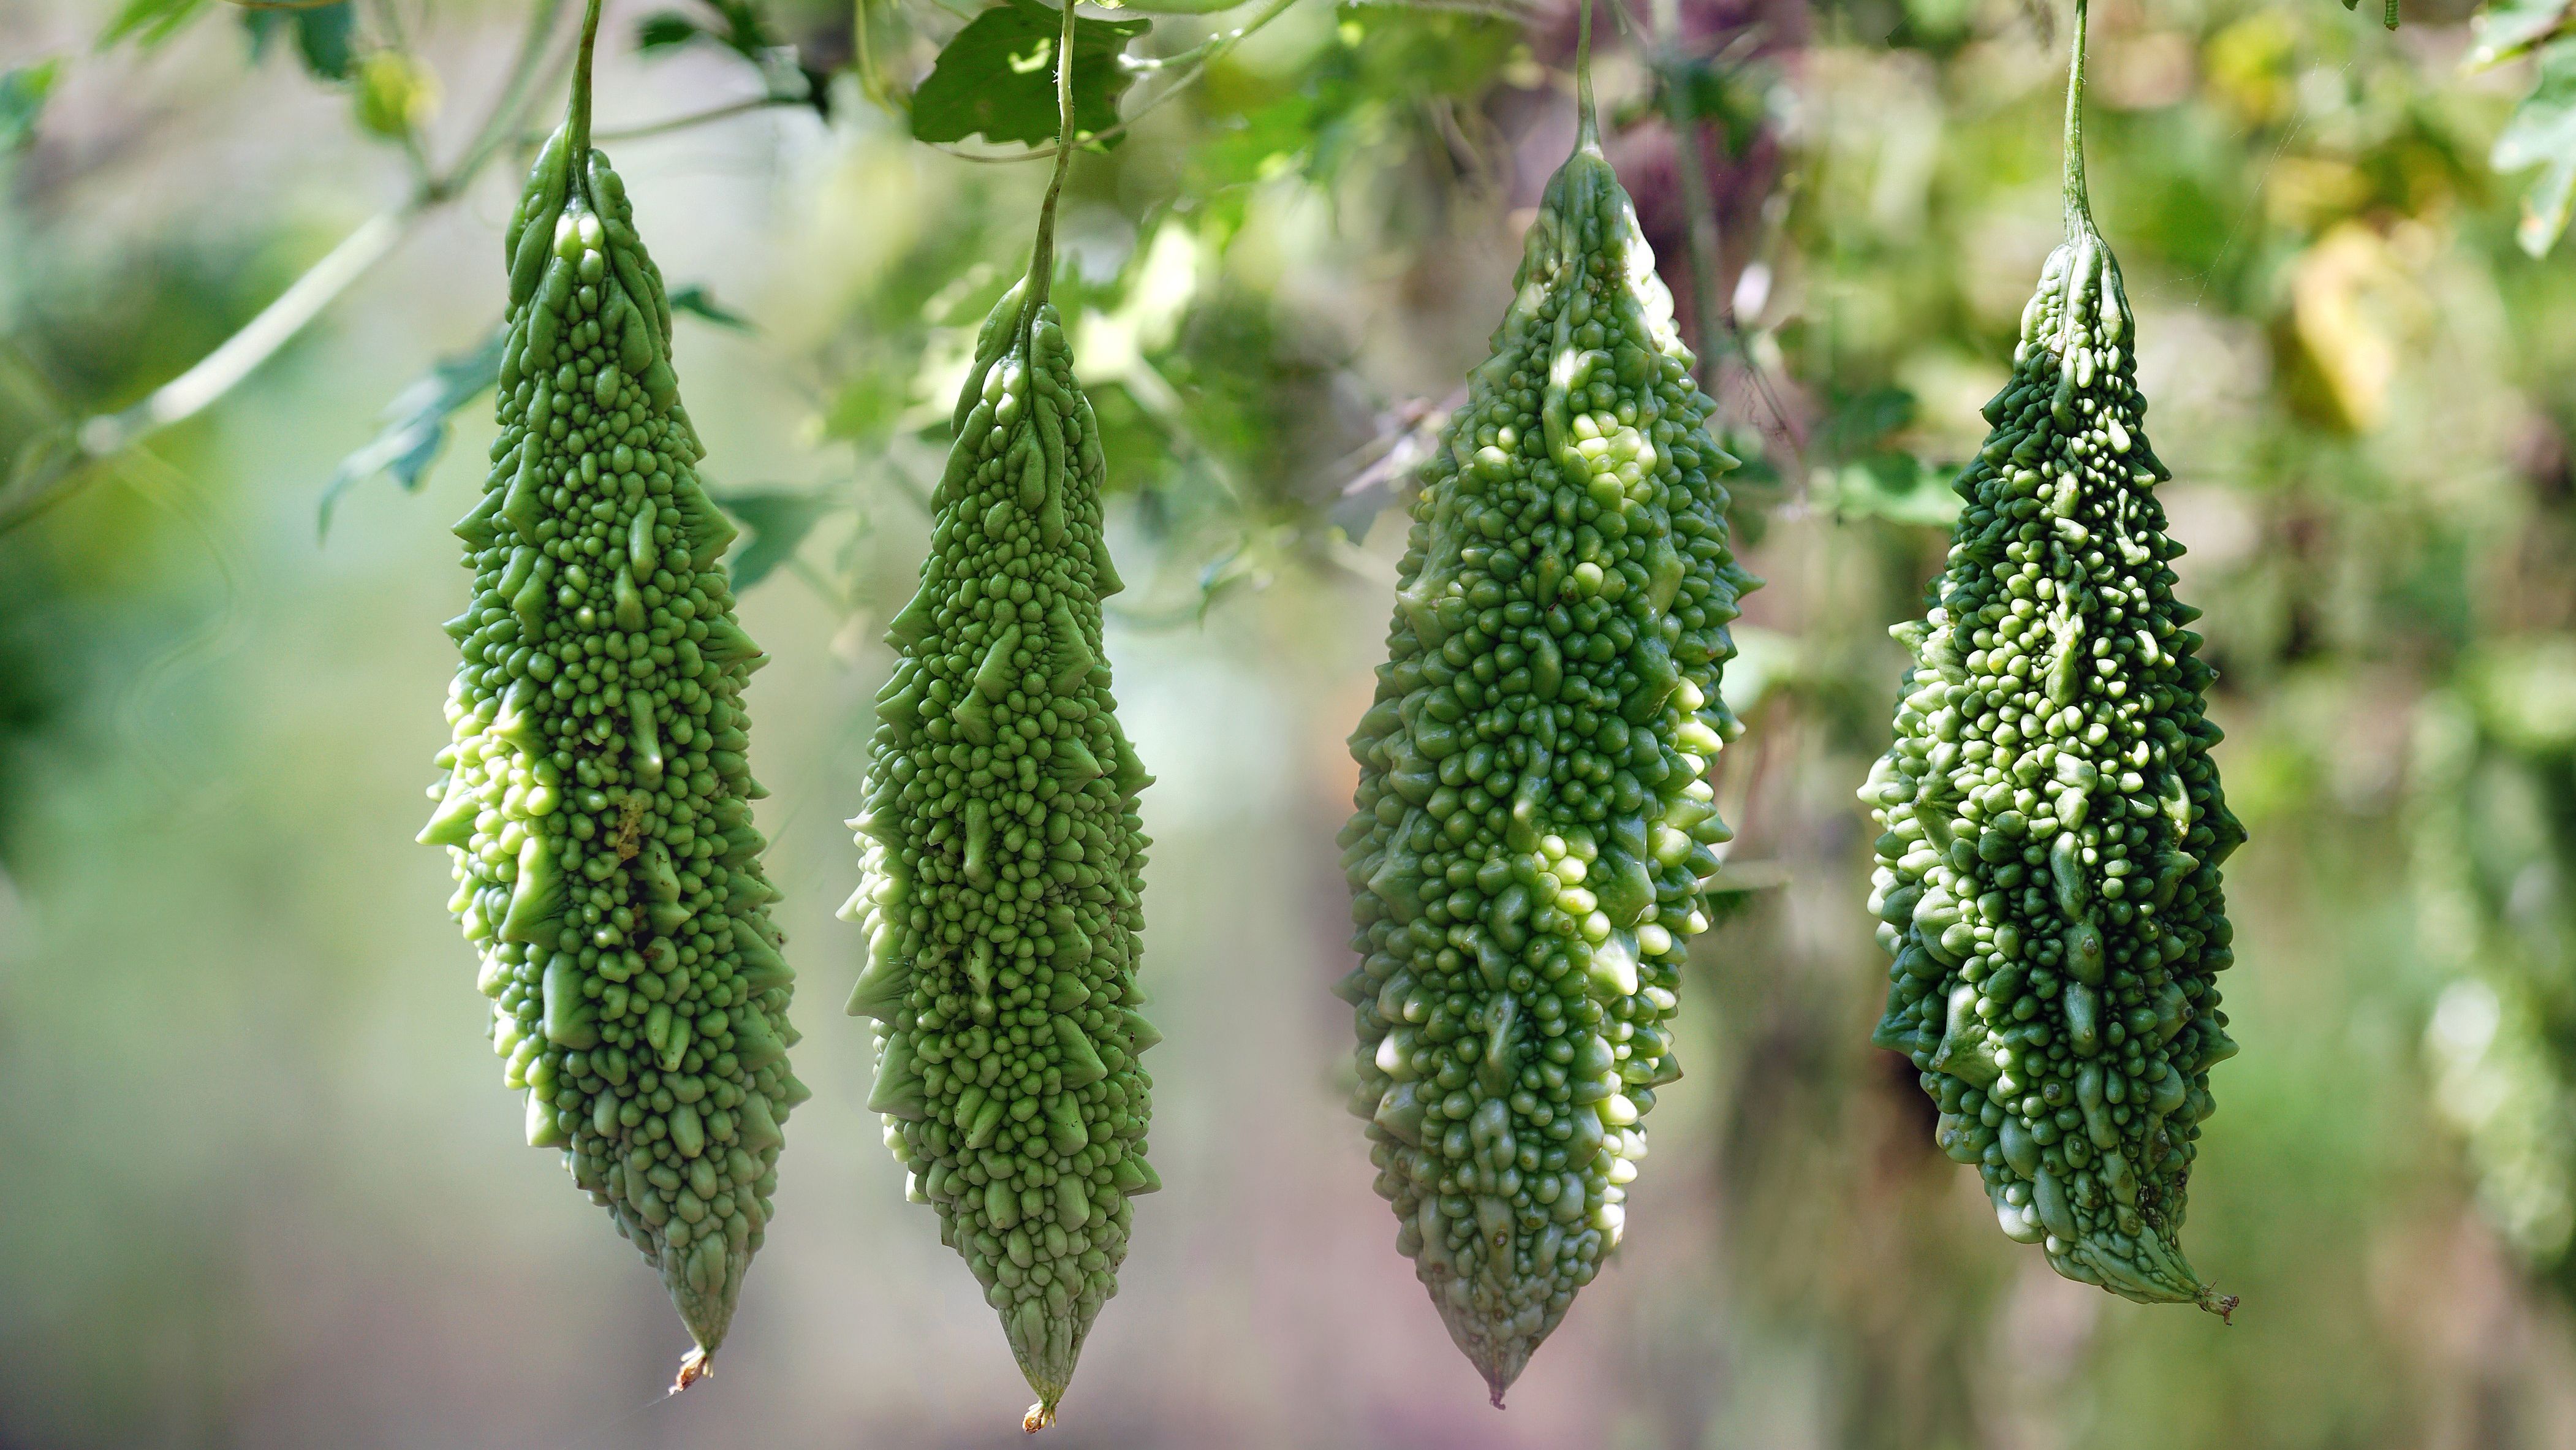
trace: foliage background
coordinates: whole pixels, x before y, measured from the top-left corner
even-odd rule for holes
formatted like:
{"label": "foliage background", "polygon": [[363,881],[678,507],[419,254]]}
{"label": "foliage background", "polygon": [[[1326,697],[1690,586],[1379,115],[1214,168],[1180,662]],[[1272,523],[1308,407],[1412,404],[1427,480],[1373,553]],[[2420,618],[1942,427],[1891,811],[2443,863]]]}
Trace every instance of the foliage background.
{"label": "foliage background", "polygon": [[[2515,245],[2521,182],[2487,168],[2534,62],[2463,75],[2473,37],[2459,0],[2429,0],[2394,37],[2322,0],[2095,0],[2093,197],[2128,277],[2185,582],[2221,673],[2222,770],[2253,839],[2230,864],[2241,970],[2187,1241],[2197,1267],[2245,1300],[2234,1327],[2069,1285],[1996,1233],[1972,1179],[1938,1156],[1912,1075],[1867,1045],[1884,972],[1860,909],[1871,829],[1850,795],[1883,740],[1904,619],[1941,554],[1944,468],[1974,447],[2055,220],[2063,14],[2015,0],[1682,0],[1599,60],[1618,160],[1688,311],[1713,315],[1712,373],[1748,458],[1738,524],[1760,574],[1728,692],[1753,728],[1721,765],[1744,911],[1703,943],[1627,1246],[1496,1416],[1395,1255],[1345,1095],[1344,902],[1331,847],[1352,778],[1338,741],[1365,702],[1401,535],[1391,486],[1500,313],[1526,210],[1570,141],[1570,18],[1298,3],[1074,175],[1060,288],[1111,443],[1124,606],[1112,645],[1128,727],[1162,780],[1146,797],[1161,1196],[1140,1203],[1135,1251],[1054,1438],[1071,1446],[2188,1447],[2542,1446],[2576,1443],[2569,1062],[2576,1057],[2576,283]],[[1023,1395],[1000,1336],[861,1113],[868,1038],[834,1010],[856,964],[840,903],[881,617],[909,593],[960,347],[1024,249],[1041,172],[942,155],[893,112],[963,13],[862,9],[814,2],[770,15],[802,66],[760,68],[703,39],[634,53],[647,7],[611,4],[602,130],[745,103],[739,115],[614,146],[663,269],[748,325],[682,322],[683,387],[751,536],[746,624],[777,658],[750,694],[806,1034],[780,1211],[716,1380],[674,1402],[659,1393],[684,1339],[650,1277],[516,1132],[434,853],[414,846],[462,584],[446,527],[479,487],[486,402],[410,493],[362,480],[317,546],[317,500],[386,401],[497,318],[508,161],[418,222],[312,329],[200,416],[74,470],[54,506],[0,537],[0,1447],[1001,1445]],[[494,91],[526,12],[496,3],[362,5],[346,51],[200,5],[153,45],[98,40],[126,5],[0,0],[1,142],[38,63],[60,63],[33,134],[0,158],[0,454],[26,461],[183,371],[409,183],[406,147],[453,157]],[[1688,161],[1658,113],[1688,113],[1718,228],[1711,307],[1693,307]],[[1174,56],[1233,17],[1165,19],[1137,55]],[[758,104],[811,74],[828,104]]]}

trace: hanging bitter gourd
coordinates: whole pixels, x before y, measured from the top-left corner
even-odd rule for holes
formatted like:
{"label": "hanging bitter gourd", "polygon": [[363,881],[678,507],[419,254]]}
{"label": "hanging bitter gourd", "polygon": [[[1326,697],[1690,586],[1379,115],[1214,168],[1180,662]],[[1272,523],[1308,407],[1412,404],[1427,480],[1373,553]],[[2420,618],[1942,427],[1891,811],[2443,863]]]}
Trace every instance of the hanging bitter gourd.
{"label": "hanging bitter gourd", "polygon": [[772,1207],[781,1122],[806,1091],[788,1072],[790,971],[781,958],[748,802],[763,793],[747,773],[743,687],[763,656],[738,627],[718,557],[733,535],[692,472],[702,450],[675,388],[665,285],[638,238],[620,178],[588,144],[588,34],[568,121],[547,140],[509,227],[510,306],[491,473],[481,503],[455,527],[474,577],[470,607],[447,627],[464,652],[446,707],[453,731],[438,808],[420,840],[450,847],[459,888],[451,905],[482,954],[481,989],[495,1000],[493,1038],[511,1088],[526,1088],[528,1143],[561,1149],[574,1179],[658,1269],[696,1342],[680,1381],[693,1381],[722,1340]]}
{"label": "hanging bitter gourd", "polygon": [[2195,610],[2173,598],[2175,544],[2151,489],[2171,475],[2147,443],[2135,373],[2135,327],[2118,266],[2091,219],[2084,189],[2081,129],[2085,5],[2078,0],[2065,140],[2067,241],[2051,255],[2024,316],[2012,380],[1984,411],[1994,431],[1955,485],[1966,502],[1929,617],[1893,631],[1915,654],[1895,718],[1895,742],[1860,793],[1884,825],[1871,903],[1893,963],[1886,1013],[1872,1040],[1909,1056],[1940,1110],[1939,1143],[1958,1162],[1978,1166],[2005,1234],[2044,1247],[2057,1272],[2143,1302],[2194,1302],[2225,1314],[2236,1302],[2199,1280],[2176,1245],[2200,1123],[2212,1110],[2208,1070],[2232,1053],[2214,975],[2233,962],[2219,864],[2242,840],[2209,753],[2221,735],[2203,711],[2212,671],[2196,657]]}
{"label": "hanging bitter gourd", "polygon": [[[1152,1084],[1137,1058],[1161,1039],[1138,1010],[1144,837],[1136,801],[1150,779],[1117,722],[1102,641],[1102,599],[1122,588],[1101,533],[1104,458],[1093,410],[1077,384],[1061,319],[1048,299],[1055,206],[1073,143],[1067,127],[1029,270],[987,317],[955,412],[953,446],[933,498],[936,521],[918,592],[890,623],[899,663],[879,696],[859,833],[864,881],[843,912],[868,934],[868,958],[848,1010],[877,1020],[877,1071],[869,1108],[886,1115],[888,1146],[908,1168],[907,1196],[937,1209],[941,1241],[967,1259],[1038,1398],[1024,1427],[1048,1425],[1127,1249],[1133,1198],[1161,1187],[1144,1156]],[[1063,55],[1071,52],[1073,9],[1066,6]]]}
{"label": "hanging bitter gourd", "polygon": [[1620,1239],[1655,1089],[1679,1077],[1668,1028],[1689,938],[1707,927],[1702,892],[1726,833],[1702,774],[1738,725],[1717,696],[1739,594],[1757,584],[1732,561],[1720,474],[1736,462],[1720,449],[1633,208],[1599,147],[1587,73],[1583,72],[1579,138],[1530,227],[1513,303],[1422,481],[1376,699],[1349,742],[1361,769],[1355,815],[1341,836],[1363,963],[1342,985],[1358,1030],[1356,1115],[1368,1119],[1377,1188],[1398,1214],[1398,1240],[1458,1344],[1501,1396]]}

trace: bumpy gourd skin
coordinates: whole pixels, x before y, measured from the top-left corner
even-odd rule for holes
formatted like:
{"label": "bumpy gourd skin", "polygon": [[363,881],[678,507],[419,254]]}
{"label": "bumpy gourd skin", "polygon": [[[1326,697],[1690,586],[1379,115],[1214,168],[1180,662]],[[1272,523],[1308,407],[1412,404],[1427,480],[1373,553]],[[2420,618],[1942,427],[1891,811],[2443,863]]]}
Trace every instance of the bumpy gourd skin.
{"label": "bumpy gourd skin", "polygon": [[1701,894],[1725,832],[1702,774],[1738,725],[1717,696],[1738,594],[1758,583],[1732,562],[1719,473],[1735,465],[1705,430],[1712,403],[1699,391],[1630,203],[1587,126],[1577,151],[1551,181],[1528,235],[1514,301],[1420,489],[1376,701],[1349,742],[1361,769],[1354,817],[1341,837],[1364,965],[1342,984],[1359,1031],[1357,1115],[1368,1119],[1378,1188],[1401,1222],[1397,1238],[1458,1344],[1487,1378],[1496,1402],[1620,1238],[1655,1089],[1679,1077],[1667,1030],[1689,937],[1707,927]]}
{"label": "bumpy gourd skin", "polygon": [[528,1089],[528,1142],[562,1149],[573,1176],[659,1270],[699,1347],[684,1370],[685,1384],[720,1344],[770,1212],[783,1119],[807,1094],[784,1060],[792,979],[766,908],[778,894],[761,874],[740,693],[765,658],[738,628],[718,557],[732,535],[691,470],[702,451],[675,390],[665,287],[632,228],[632,210],[608,161],[556,132],[541,155],[507,234],[512,297],[491,472],[482,503],[457,526],[474,579],[470,608],[448,626],[464,654],[446,706],[455,741],[438,759],[450,772],[422,841],[450,846],[460,887],[452,906],[484,956],[480,988],[496,1000],[493,1032],[510,1087]]}
{"label": "bumpy gourd skin", "polygon": [[1101,599],[1121,588],[1102,538],[1100,504],[1105,472],[1093,410],[1077,385],[1060,317],[1023,279],[987,318],[961,399],[921,584],[886,636],[901,657],[879,700],[859,836],[864,882],[842,913],[869,933],[869,958],[848,1010],[877,1019],[878,1069],[869,1108],[886,1115],[888,1145],[908,1169],[907,1196],[937,1208],[943,1242],[964,1256],[1000,1316],[1020,1366],[1040,1398],[1027,1427],[1048,1424],[1127,1249],[1133,1197],[1161,1187],[1144,1156],[1152,1086],[1137,1057],[1161,1038],[1137,1010],[1144,846],[1136,799],[1150,779],[1118,725],[1101,638]]}
{"label": "bumpy gourd skin", "polygon": [[2068,240],[2050,258],[2024,317],[2013,380],[1984,410],[1995,431],[1955,485],[1966,503],[1929,618],[1893,631],[1914,650],[1891,748],[1860,793],[1884,825],[1871,904],[1893,962],[1886,1014],[1872,1040],[1909,1056],[1941,1112],[1938,1142],[1954,1160],[1978,1166],[2007,1236],[2044,1247],[2057,1272],[2143,1302],[2194,1302],[2223,1313],[2236,1303],[2198,1280],[2176,1244],[2200,1122],[2212,1111],[2208,1069],[2233,1053],[2214,976],[2233,961],[2219,865],[2244,834],[2222,800],[2202,698],[2211,678],[2166,562],[2182,554],[2150,489],[2170,476],[2144,437],[2131,314],[2115,260],[2081,210],[2079,169]]}

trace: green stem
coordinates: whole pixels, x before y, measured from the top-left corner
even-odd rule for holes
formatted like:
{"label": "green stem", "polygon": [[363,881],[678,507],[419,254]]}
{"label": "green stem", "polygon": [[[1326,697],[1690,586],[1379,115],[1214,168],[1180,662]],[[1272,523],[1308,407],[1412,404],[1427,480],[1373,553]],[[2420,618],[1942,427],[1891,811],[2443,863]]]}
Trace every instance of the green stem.
{"label": "green stem", "polygon": [[2069,227],[2092,228],[2087,192],[2084,162],[2082,105],[2085,74],[2088,0],[2075,0],[2072,43],[2064,138],[2064,204]]}
{"label": "green stem", "polygon": [[1578,126],[1577,149],[1599,152],[1600,144],[1590,68],[1592,21],[1592,0],[1579,0],[1578,44],[1575,64],[1578,95]]}
{"label": "green stem", "polygon": [[806,104],[802,98],[770,95],[744,100],[654,121],[595,132],[594,139],[600,141],[622,141],[650,138],[764,110]]}
{"label": "green stem", "polygon": [[1057,47],[1057,96],[1060,114],[1060,128],[1051,180],[1043,201],[1031,265],[1029,295],[1022,314],[1024,325],[1033,324],[1036,308],[1049,300],[1053,267],[1053,236],[1060,195],[1070,167],[1076,139],[1072,84],[1072,69],[1076,32],[1076,0],[1062,0],[1063,21]]}
{"label": "green stem", "polygon": [[603,0],[588,0],[577,50],[566,121],[568,154],[567,158],[577,188],[585,184],[591,137],[594,54]]}

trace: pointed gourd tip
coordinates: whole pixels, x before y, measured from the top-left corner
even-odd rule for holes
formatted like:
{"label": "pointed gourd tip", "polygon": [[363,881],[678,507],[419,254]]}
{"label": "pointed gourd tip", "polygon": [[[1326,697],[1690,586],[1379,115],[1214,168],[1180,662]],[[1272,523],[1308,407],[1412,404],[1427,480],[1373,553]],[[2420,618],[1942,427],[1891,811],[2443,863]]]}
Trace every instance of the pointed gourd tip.
{"label": "pointed gourd tip", "polygon": [[1505,1394],[1527,1366],[1528,1349],[1513,1342],[1489,1342],[1482,1350],[1470,1352],[1470,1358],[1488,1385],[1490,1405],[1497,1410],[1505,1409]]}
{"label": "pointed gourd tip", "polygon": [[681,1360],[678,1372],[668,1394],[675,1395],[682,1393],[696,1383],[712,1374],[712,1352],[704,1347],[694,1347]]}
{"label": "pointed gourd tip", "polygon": [[1024,1415],[1021,1427],[1026,1434],[1032,1435],[1055,1424],[1055,1403],[1050,1397],[1031,1405]]}

